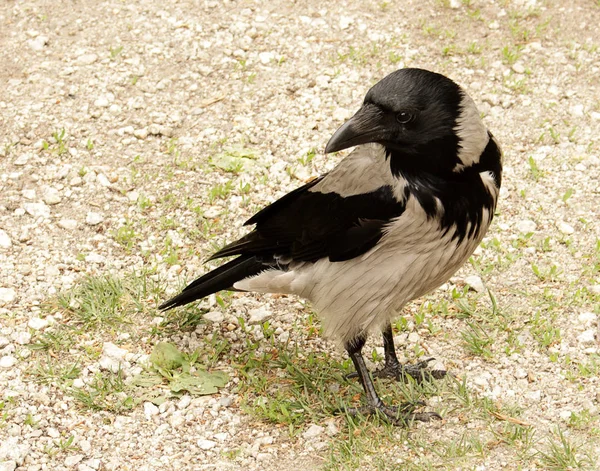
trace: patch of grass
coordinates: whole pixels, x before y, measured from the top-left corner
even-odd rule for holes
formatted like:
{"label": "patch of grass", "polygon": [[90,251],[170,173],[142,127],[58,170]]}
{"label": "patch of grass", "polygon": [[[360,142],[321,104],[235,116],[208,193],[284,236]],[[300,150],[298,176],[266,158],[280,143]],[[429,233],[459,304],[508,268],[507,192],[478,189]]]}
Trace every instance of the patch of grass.
{"label": "patch of grass", "polygon": [[548,439],[547,444],[547,449],[540,452],[540,460],[548,471],[570,471],[575,469],[590,470],[596,469],[594,460],[588,451],[581,452],[581,446],[573,443],[559,426],[553,433],[553,437]]}

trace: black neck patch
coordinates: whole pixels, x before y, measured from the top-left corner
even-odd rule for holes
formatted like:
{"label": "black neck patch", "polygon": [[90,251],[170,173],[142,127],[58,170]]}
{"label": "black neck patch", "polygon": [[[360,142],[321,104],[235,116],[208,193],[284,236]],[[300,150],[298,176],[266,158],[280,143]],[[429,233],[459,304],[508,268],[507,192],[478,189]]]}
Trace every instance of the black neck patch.
{"label": "black neck patch", "polygon": [[395,151],[389,151],[389,159],[392,172],[403,177],[407,182],[405,197],[414,196],[423,208],[429,218],[438,218],[442,229],[446,232],[454,229],[453,238],[460,242],[464,239],[477,237],[484,222],[484,210],[487,210],[491,221],[496,203],[496,198],[491,194],[481,178],[480,173],[487,171],[493,174],[495,184],[499,189],[501,181],[501,153],[490,133],[490,139],[478,163],[459,172],[454,172],[446,167],[426,167],[431,161],[440,162],[439,158],[433,159],[424,158],[419,162],[419,156],[400,154]]}

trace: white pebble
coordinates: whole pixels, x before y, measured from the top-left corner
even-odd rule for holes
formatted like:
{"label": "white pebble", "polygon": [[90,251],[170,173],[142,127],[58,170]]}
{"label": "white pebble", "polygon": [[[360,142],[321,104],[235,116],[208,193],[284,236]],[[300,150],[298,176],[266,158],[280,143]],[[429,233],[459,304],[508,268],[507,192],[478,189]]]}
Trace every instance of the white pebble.
{"label": "white pebble", "polygon": [[314,424],[312,424],[302,435],[304,439],[310,439],[315,438],[322,434],[324,430],[324,427]]}
{"label": "white pebble", "polygon": [[584,345],[587,345],[594,344],[596,341],[595,335],[596,333],[594,329],[589,329],[580,334],[577,338],[578,342]]}
{"label": "white pebble", "polygon": [[261,63],[266,65],[267,64],[272,61],[275,57],[275,55],[271,52],[263,52],[259,53],[259,59]]}
{"label": "white pebble", "polygon": [[69,230],[74,230],[77,226],[77,221],[73,219],[61,219],[58,223],[58,225],[64,229]]}
{"label": "white pebble", "polygon": [[0,306],[11,303],[16,299],[16,293],[14,289],[12,288],[0,288]]}
{"label": "white pebble", "polygon": [[26,212],[32,216],[37,218],[38,217],[48,218],[50,215],[50,208],[44,203],[25,203],[23,206]]}
{"label": "white pebble", "polygon": [[512,69],[515,73],[522,74],[525,72],[525,68],[523,64],[520,62],[515,62],[517,63],[513,64]]}
{"label": "white pebble", "polygon": [[109,106],[110,105],[109,101],[106,96],[102,96],[95,100],[94,104],[96,107],[105,108]]}
{"label": "white pebble", "polygon": [[249,324],[258,324],[263,322],[272,316],[272,312],[264,307],[260,307],[249,312]]}
{"label": "white pebble", "polygon": [[558,227],[559,231],[564,234],[567,235],[573,234],[576,230],[570,225],[565,222],[559,222]]}
{"label": "white pebble", "polygon": [[99,184],[105,187],[109,187],[112,185],[108,178],[103,174],[98,174],[97,179],[97,180]]}
{"label": "white pebble", "polygon": [[95,212],[88,212],[87,216],[86,217],[86,224],[93,226],[100,224],[104,219],[103,215],[100,214]]}
{"label": "white pebble", "polygon": [[479,293],[485,291],[485,287],[483,282],[479,276],[475,275],[470,275],[472,276],[467,276],[465,279],[465,283],[471,288],[475,291]]}
{"label": "white pebble", "polygon": [[223,322],[224,318],[224,314],[218,311],[212,311],[205,314],[204,314],[203,318],[207,320],[212,322],[217,323]]}
{"label": "white pebble", "polygon": [[5,231],[0,229],[0,248],[10,248],[12,244],[12,242],[9,236]]}
{"label": "white pebble", "polygon": [[77,58],[77,63],[80,65],[90,65],[97,61],[98,57],[96,54],[83,54]]}
{"label": "white pebble", "polygon": [[85,455],[79,454],[75,454],[77,455],[68,456],[65,460],[65,466],[69,467],[73,467],[83,460],[84,456]]}
{"label": "white pebble", "polygon": [[30,319],[27,326],[35,330],[40,330],[48,326],[49,323],[48,320],[37,317],[35,317]]}
{"label": "white pebble", "polygon": [[28,332],[16,332],[13,337],[16,343],[23,345],[29,344],[31,340],[32,335]]}
{"label": "white pebble", "polygon": [[217,445],[217,443],[211,440],[204,439],[200,439],[197,441],[197,445],[203,450],[209,450],[213,448]]}
{"label": "white pebble", "polygon": [[143,129],[138,129],[133,132],[133,135],[137,138],[142,140],[147,138],[149,133],[147,129],[145,128],[141,128]]}
{"label": "white pebble", "polygon": [[51,187],[47,187],[43,193],[42,197],[45,203],[49,205],[53,205],[57,204],[61,202],[61,197],[59,191],[56,189]]}
{"label": "white pebble", "polygon": [[8,355],[7,355],[0,358],[0,367],[3,368],[9,368],[13,367],[16,363],[17,361],[15,357]]}
{"label": "white pebble", "polygon": [[184,409],[188,407],[190,405],[191,401],[191,396],[186,394],[187,395],[182,396],[178,402],[177,404],[177,408],[180,409]]}
{"label": "white pebble", "polygon": [[121,348],[114,344],[110,342],[104,342],[102,352],[102,353],[110,358],[122,360],[128,352],[126,349]]}
{"label": "white pebble", "polygon": [[143,409],[144,407],[144,413],[148,421],[151,417],[159,414],[159,409],[157,406],[150,402],[144,402]]}
{"label": "white pebble", "polygon": [[418,342],[420,338],[418,333],[414,332],[411,332],[408,336],[408,342],[414,344]]}
{"label": "white pebble", "polygon": [[522,220],[518,222],[517,223],[515,227],[521,233],[528,233],[533,232],[536,230],[537,226],[535,222],[531,220]]}

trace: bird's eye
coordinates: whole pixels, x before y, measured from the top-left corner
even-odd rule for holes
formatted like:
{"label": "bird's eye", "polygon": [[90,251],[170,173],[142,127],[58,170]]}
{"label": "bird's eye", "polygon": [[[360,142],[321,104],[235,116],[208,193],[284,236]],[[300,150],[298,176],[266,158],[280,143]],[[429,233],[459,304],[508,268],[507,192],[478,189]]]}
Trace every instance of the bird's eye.
{"label": "bird's eye", "polygon": [[396,121],[401,124],[406,124],[412,121],[413,119],[413,115],[407,112],[401,112],[396,115]]}

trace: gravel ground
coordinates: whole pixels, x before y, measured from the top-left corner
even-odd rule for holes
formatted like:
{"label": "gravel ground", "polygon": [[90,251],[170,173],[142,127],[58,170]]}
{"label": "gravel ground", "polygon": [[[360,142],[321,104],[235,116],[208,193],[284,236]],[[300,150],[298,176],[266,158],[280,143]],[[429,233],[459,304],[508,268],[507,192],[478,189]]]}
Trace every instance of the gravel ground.
{"label": "gravel ground", "polygon": [[[336,468],[385,469],[594,469],[600,454],[598,375],[600,371],[600,88],[600,5],[596,1],[465,0],[307,2],[209,1],[6,1],[0,3],[0,438],[0,470],[307,469]],[[158,406],[145,400],[126,410],[84,407],[69,391],[86,386],[99,371],[122,371],[129,379],[142,371],[154,343],[167,340],[188,351],[225,337],[232,355],[241,355],[252,342],[261,354],[270,351],[263,332],[265,319],[280,345],[295,339],[303,352],[330,354],[338,363],[343,357],[329,342],[307,332],[314,321],[309,307],[290,297],[234,295],[225,301],[212,297],[201,305],[208,314],[196,329],[173,333],[160,327],[165,321],[154,309],[155,303],[206,269],[201,263],[213,250],[244,231],[240,224],[260,207],[334,166],[339,157],[321,155],[328,137],[357,108],[370,85],[401,66],[419,66],[443,73],[467,87],[505,151],[505,181],[493,229],[469,264],[444,287],[408,308],[399,338],[410,360],[427,351],[463,379],[476,396],[516,407],[487,420],[443,408],[443,423],[411,425],[411,433],[361,422],[363,429],[391,437],[357,458],[331,459],[359,429],[347,434],[347,423],[326,413],[300,424],[292,434],[284,424],[266,420],[249,409],[243,377],[224,354],[214,363],[233,379],[218,395],[171,398]],[[73,292],[87,276],[130,273],[149,269],[148,279],[160,285],[159,295],[142,297],[144,305],[126,328],[100,326],[72,332],[72,343],[62,351],[40,351],[39,344],[74,321],[56,302],[56,294]],[[508,418],[535,431],[538,441],[529,455],[516,457],[522,446],[490,434],[483,453],[465,452],[457,462],[446,455],[439,465],[431,448],[469,431],[482,436],[497,430]],[[558,430],[581,450],[573,463],[555,464],[550,445]],[[40,365],[79,361],[75,374],[40,373]],[[457,313],[461,298],[475,307],[470,323]],[[490,304],[485,287],[493,293],[502,316]],[[275,381],[287,381],[285,371]]]}

